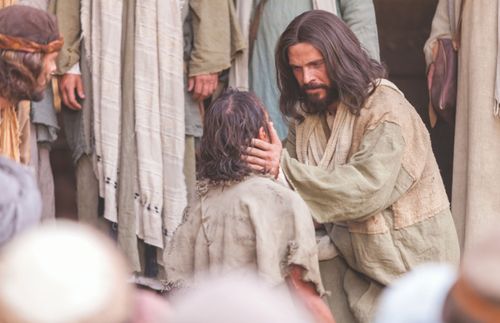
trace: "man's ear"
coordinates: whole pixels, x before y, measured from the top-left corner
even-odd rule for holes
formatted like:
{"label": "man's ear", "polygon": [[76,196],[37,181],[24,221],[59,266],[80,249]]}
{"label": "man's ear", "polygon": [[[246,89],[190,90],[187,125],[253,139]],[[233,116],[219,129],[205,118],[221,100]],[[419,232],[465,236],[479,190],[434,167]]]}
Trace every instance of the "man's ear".
{"label": "man's ear", "polygon": [[264,128],[265,127],[260,127],[259,132],[258,139],[268,142],[269,142],[269,138]]}

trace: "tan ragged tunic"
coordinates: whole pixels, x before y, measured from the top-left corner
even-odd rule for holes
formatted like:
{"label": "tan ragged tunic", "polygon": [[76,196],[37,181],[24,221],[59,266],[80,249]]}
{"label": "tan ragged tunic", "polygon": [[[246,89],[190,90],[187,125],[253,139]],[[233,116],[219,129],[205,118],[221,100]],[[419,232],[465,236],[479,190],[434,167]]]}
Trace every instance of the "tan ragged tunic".
{"label": "tan ragged tunic", "polygon": [[183,224],[177,230],[164,258],[167,280],[172,283],[190,284],[197,281],[204,273],[219,274],[248,269],[257,272],[261,278],[273,285],[282,285],[288,272],[288,266],[292,264],[305,268],[304,280],[313,283],[320,294],[324,292],[320,277],[313,223],[307,206],[296,193],[267,177],[253,175],[240,183],[230,184],[224,187],[207,187],[186,212]]}

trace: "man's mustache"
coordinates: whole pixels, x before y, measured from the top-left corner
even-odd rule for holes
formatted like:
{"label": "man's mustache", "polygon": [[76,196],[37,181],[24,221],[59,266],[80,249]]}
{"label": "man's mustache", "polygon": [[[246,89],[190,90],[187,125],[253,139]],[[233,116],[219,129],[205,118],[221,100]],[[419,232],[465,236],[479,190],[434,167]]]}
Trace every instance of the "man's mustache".
{"label": "man's mustache", "polygon": [[305,91],[307,90],[322,89],[328,90],[330,88],[326,85],[324,84],[320,84],[310,83],[302,86],[302,90]]}

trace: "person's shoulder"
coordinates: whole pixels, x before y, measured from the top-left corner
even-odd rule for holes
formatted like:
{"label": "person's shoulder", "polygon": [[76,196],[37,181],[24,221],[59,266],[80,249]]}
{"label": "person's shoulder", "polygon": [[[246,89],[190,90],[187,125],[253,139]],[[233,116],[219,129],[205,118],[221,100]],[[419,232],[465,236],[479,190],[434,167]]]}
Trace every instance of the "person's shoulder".
{"label": "person's shoulder", "polygon": [[372,93],[367,99],[364,106],[364,109],[369,110],[376,108],[377,110],[384,109],[390,109],[399,106],[404,105],[408,102],[405,97],[404,93],[393,83],[386,79],[380,79],[375,81],[374,89],[372,89]]}
{"label": "person's shoulder", "polygon": [[263,175],[252,175],[238,185],[238,193],[244,193],[259,199],[263,203],[281,204],[285,207],[292,207],[298,203],[305,203],[299,195],[299,194],[288,187],[284,186],[283,184],[269,176]]}
{"label": "person's shoulder", "polygon": [[238,190],[244,190],[248,192],[254,192],[256,193],[264,191],[276,191],[281,193],[286,194],[293,191],[286,187],[281,184],[269,175],[259,175],[255,174],[248,177],[244,180],[238,184]]}
{"label": "person's shoulder", "polygon": [[367,99],[363,108],[360,112],[360,123],[366,123],[369,127],[381,123],[379,122],[387,121],[402,125],[410,123],[415,123],[415,121],[421,120],[415,108],[406,99],[404,95],[394,83],[384,79],[376,80],[376,84],[372,94]]}

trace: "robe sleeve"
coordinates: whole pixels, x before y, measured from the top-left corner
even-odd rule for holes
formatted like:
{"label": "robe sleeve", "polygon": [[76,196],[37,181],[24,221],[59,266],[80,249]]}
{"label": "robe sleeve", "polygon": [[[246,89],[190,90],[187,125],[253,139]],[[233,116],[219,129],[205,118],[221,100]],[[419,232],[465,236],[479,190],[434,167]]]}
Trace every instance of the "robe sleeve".
{"label": "robe sleeve", "polygon": [[189,61],[189,76],[220,72],[230,67],[234,48],[241,46],[235,44],[235,37],[239,40],[234,33],[234,9],[230,0],[190,0],[189,3],[192,14],[192,21],[193,43],[192,50]]}
{"label": "robe sleeve", "polygon": [[49,4],[49,11],[56,15],[60,32],[64,40],[64,45],[58,57],[57,64],[57,74],[64,74],[69,71],[72,67],[80,61],[81,26],[80,13],[80,0],[51,0]]}
{"label": "robe sleeve", "polygon": [[424,51],[427,67],[433,62],[432,55],[432,50],[438,38],[452,38],[452,34],[449,16],[448,0],[440,0],[437,7],[434,17],[432,22],[431,33],[428,39],[425,44]]}
{"label": "robe sleeve", "polygon": [[312,283],[319,295],[323,295],[324,291],[319,270],[317,249],[314,226],[308,207],[297,194],[287,189],[282,188],[278,189],[269,186],[261,188],[261,192],[253,192],[254,196],[251,203],[245,203],[242,213],[248,213],[255,233],[255,248],[256,262],[260,276],[272,284],[277,284],[287,276],[291,266],[295,265],[303,268],[302,277],[303,281]]}
{"label": "robe sleeve", "polygon": [[405,172],[402,167],[402,158],[405,146],[400,126],[391,122],[383,122],[373,129],[366,132],[359,149],[349,160],[345,165],[339,166],[332,171],[328,171],[322,168],[306,165],[291,157],[287,151],[283,152],[281,164],[288,181],[305,201],[309,207],[315,220],[321,223],[362,220],[383,210],[389,206],[408,189],[410,185],[399,185],[398,180],[400,172]]}
{"label": "robe sleeve", "polygon": [[372,0],[340,0],[340,6],[341,16],[343,20],[351,29],[358,38],[362,45],[373,59],[380,61],[380,54],[376,19],[374,5]]}

